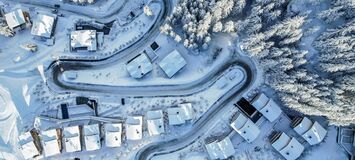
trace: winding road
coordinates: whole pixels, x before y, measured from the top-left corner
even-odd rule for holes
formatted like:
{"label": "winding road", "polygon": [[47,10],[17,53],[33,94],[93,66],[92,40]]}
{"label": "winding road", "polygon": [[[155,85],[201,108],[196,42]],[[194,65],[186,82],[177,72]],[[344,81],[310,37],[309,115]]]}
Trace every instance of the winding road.
{"label": "winding road", "polygon": [[151,41],[155,39],[159,33],[159,28],[164,22],[168,15],[170,15],[172,11],[172,5],[169,0],[163,0],[162,3],[164,6],[156,22],[142,38],[129,47],[108,57],[97,60],[60,59],[52,63],[46,70],[47,84],[51,90],[59,93],[76,92],[93,92],[122,94],[128,96],[165,96],[190,95],[198,92],[211,86],[230,66],[235,65],[241,66],[244,69],[246,78],[242,86],[236,85],[214,103],[204,115],[194,122],[193,129],[181,137],[172,140],[148,144],[137,152],[135,159],[140,160],[150,159],[154,156],[171,153],[182,149],[193,143],[205,134],[208,129],[226,112],[231,105],[226,105],[235,100],[240,98],[242,94],[249,90],[256,80],[256,75],[257,71],[254,63],[249,57],[243,56],[238,57],[238,59],[232,59],[227,63],[220,67],[214,69],[202,78],[188,84],[178,85],[141,86],[133,87],[116,86],[116,87],[102,85],[82,84],[75,84],[66,82],[61,79],[63,71],[87,69],[98,67],[102,67],[116,62],[123,57],[128,56],[132,56],[132,54],[136,54]]}

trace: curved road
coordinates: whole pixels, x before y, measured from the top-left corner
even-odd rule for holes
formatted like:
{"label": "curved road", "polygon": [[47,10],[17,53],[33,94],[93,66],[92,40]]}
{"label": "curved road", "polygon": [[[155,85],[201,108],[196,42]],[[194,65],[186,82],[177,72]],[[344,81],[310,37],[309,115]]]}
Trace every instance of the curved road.
{"label": "curved road", "polygon": [[[44,0],[12,0],[12,2],[15,2],[24,4],[38,7],[38,6],[46,8],[55,9],[73,14],[75,14],[91,18],[100,23],[110,23],[114,21],[116,17],[115,17],[117,13],[119,13],[129,0],[124,0],[124,1],[121,6],[121,2],[119,1],[115,1],[111,6],[109,10],[101,11],[103,10],[93,10],[91,11],[87,10],[83,10],[75,8],[76,5],[71,4],[67,3],[68,4],[63,4],[55,3],[55,1],[48,0],[42,1]],[[58,4],[62,6],[60,8],[56,8],[55,5]]]}
{"label": "curved road", "polygon": [[[160,95],[179,94],[177,95],[188,94],[193,94],[210,85],[213,81],[219,77],[222,72],[232,65],[240,65],[245,70],[247,79],[242,86],[238,85],[230,90],[213,104],[209,110],[193,124],[193,130],[179,138],[163,142],[152,143],[139,150],[135,158],[141,160],[145,159],[149,159],[154,156],[173,152],[184,148],[194,142],[206,133],[205,131],[225,112],[227,108],[226,105],[233,100],[240,97],[245,92],[254,84],[256,76],[256,71],[255,66],[251,59],[244,57],[240,57],[238,61],[234,60],[208,74],[208,75],[197,81],[187,85],[157,86],[124,87],[118,88],[114,88],[110,86],[97,86],[81,84],[77,85],[70,84],[63,82],[60,78],[63,71],[68,70],[72,70],[89,69],[95,67],[109,65],[110,63],[114,63],[121,58],[130,54],[133,54],[145,47],[147,42],[156,37],[159,33],[159,27],[164,22],[166,17],[171,13],[172,7],[169,0],[163,0],[164,6],[162,12],[159,16],[157,22],[149,31],[144,37],[136,42],[131,46],[115,54],[105,58],[97,60],[78,60],[64,59],[58,60],[52,63],[46,72],[48,79],[48,86],[53,90],[57,92],[84,91],[96,91],[110,93],[115,93],[122,92],[126,95],[130,92],[135,94],[140,93],[146,95],[153,92],[155,94]],[[203,84],[204,87],[199,86]]]}
{"label": "curved road", "polygon": [[159,142],[150,144],[139,150],[135,158],[137,160],[146,160],[150,159],[154,156],[160,155],[167,154],[183,149],[193,143],[198,139],[203,136],[210,127],[227,111],[228,107],[227,105],[228,103],[240,98],[242,94],[246,92],[254,83],[256,79],[256,71],[248,66],[243,66],[246,70],[247,74],[247,79],[245,83],[240,88],[239,84],[230,90],[223,96],[214,103],[204,115],[193,124],[193,129],[186,134],[181,137],[167,141]]}

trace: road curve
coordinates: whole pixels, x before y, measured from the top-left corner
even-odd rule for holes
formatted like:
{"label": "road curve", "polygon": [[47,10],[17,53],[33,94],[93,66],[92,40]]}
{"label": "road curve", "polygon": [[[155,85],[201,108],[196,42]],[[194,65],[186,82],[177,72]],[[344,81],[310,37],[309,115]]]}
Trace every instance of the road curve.
{"label": "road curve", "polygon": [[247,75],[247,79],[241,88],[239,85],[236,86],[230,90],[223,96],[215,102],[207,112],[194,123],[192,127],[193,129],[186,134],[181,137],[167,141],[159,142],[150,144],[139,150],[135,158],[137,160],[149,160],[154,156],[166,154],[174,152],[182,149],[193,143],[197,139],[205,134],[206,128],[210,127],[209,123],[210,125],[223,114],[226,108],[227,103],[238,98],[249,89],[254,83],[256,79],[256,70],[252,63],[250,68],[249,65],[243,67],[246,71]]}
{"label": "road curve", "polygon": [[[70,87],[68,85],[68,90],[66,90],[66,85],[60,83],[59,77],[64,71],[69,70],[89,69],[95,67],[109,65],[116,62],[126,56],[133,54],[138,54],[140,50],[146,47],[147,42],[152,41],[155,37],[159,35],[160,32],[159,27],[163,24],[165,20],[172,12],[173,7],[170,0],[161,0],[163,6],[156,23],[152,26],[148,32],[139,40],[135,42],[130,46],[118,52],[107,57],[95,60],[79,59],[60,59],[52,62],[46,70],[46,76],[48,79],[48,83],[49,88],[55,92],[61,93],[70,91]],[[82,88],[77,88],[78,90],[82,90]],[[72,91],[76,89],[74,87]]]}

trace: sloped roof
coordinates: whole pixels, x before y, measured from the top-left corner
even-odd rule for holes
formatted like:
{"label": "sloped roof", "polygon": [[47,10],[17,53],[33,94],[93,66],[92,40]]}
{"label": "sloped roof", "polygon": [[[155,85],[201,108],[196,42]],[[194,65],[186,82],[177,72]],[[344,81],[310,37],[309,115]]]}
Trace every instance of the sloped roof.
{"label": "sloped roof", "polygon": [[79,126],[72,126],[68,127],[64,127],[63,131],[64,145],[67,153],[68,152],[72,152],[81,151],[80,135]]}
{"label": "sloped roof", "polygon": [[58,142],[58,136],[56,130],[57,129],[51,129],[53,130],[41,131],[41,138],[43,142],[43,147],[44,153],[46,157],[48,156],[52,156],[60,153],[60,150]]}
{"label": "sloped roof", "polygon": [[57,139],[53,139],[55,140],[44,141],[43,144],[44,155],[46,156],[46,157],[55,155],[60,154],[60,150],[59,145]]}
{"label": "sloped roof", "polygon": [[258,94],[252,101],[252,105],[258,110],[261,110],[267,103],[269,100],[269,98],[263,93]]}
{"label": "sloped roof", "polygon": [[5,18],[8,25],[11,29],[13,29],[25,23],[26,22],[24,16],[23,11],[21,9],[17,9],[17,10],[10,12],[6,14],[5,13]]}
{"label": "sloped roof", "polygon": [[151,136],[158,135],[159,135],[165,132],[164,122],[163,119],[163,114],[162,110],[156,110],[154,111],[148,111],[147,114],[147,121],[148,131]]}
{"label": "sloped roof", "polygon": [[279,151],[283,157],[284,157],[288,160],[293,160],[297,159],[301,155],[304,150],[304,146],[298,141],[294,138],[292,138],[288,145],[281,150]]}
{"label": "sloped roof", "polygon": [[317,121],[315,121],[310,129],[305,133],[302,136],[309,144],[314,145],[319,143],[322,142],[327,133],[327,130],[322,127]]}
{"label": "sloped roof", "polygon": [[302,120],[294,129],[299,135],[303,135],[305,133],[312,127],[313,123],[311,120],[306,117],[303,117]]}
{"label": "sloped roof", "polygon": [[167,110],[169,122],[169,125],[179,125],[185,123],[184,111],[179,107],[174,107],[176,108],[168,108]]}
{"label": "sloped roof", "polygon": [[260,129],[249,119],[244,116],[244,115],[240,113],[237,118],[236,120],[231,123],[231,127],[238,133],[249,143],[250,143],[256,139],[260,133]]}
{"label": "sloped roof", "polygon": [[96,51],[97,49],[97,45],[96,30],[79,30],[75,31],[72,31],[70,36],[71,38],[71,47],[74,49],[83,47],[87,47],[87,50],[92,51]]}
{"label": "sloped roof", "polygon": [[191,103],[180,103],[182,104],[178,104],[178,108],[179,106],[183,111],[185,119],[186,120],[190,120],[194,118],[194,114],[193,110],[192,105]]}
{"label": "sloped roof", "polygon": [[211,159],[225,159],[233,155],[235,152],[234,148],[230,139],[228,138],[230,137],[225,137],[223,140],[219,141],[215,141],[211,143],[205,145],[207,151]]}
{"label": "sloped roof", "polygon": [[130,75],[131,76],[134,78],[139,78],[143,77],[143,76],[153,70],[153,66],[149,59],[146,55],[147,54],[140,54],[140,55],[136,57],[128,63],[126,64],[126,68]]}
{"label": "sloped roof", "polygon": [[264,93],[261,93],[255,97],[252,101],[252,105],[260,112],[271,122],[275,121],[280,115],[281,115],[282,111],[278,105],[271,99],[267,97]]}
{"label": "sloped roof", "polygon": [[278,105],[271,99],[270,99],[266,105],[260,110],[258,111],[260,112],[271,122],[275,121],[280,115],[281,115],[282,111]]}
{"label": "sloped roof", "polygon": [[127,117],[126,125],[126,129],[127,133],[126,135],[128,140],[138,140],[142,139],[142,125],[143,117],[141,116],[131,116]]}
{"label": "sloped roof", "polygon": [[31,31],[31,34],[34,35],[43,37],[50,38],[53,30],[54,26],[55,19],[56,17],[45,15],[39,14],[41,15],[38,15],[37,19],[33,24]]}
{"label": "sloped roof", "polygon": [[158,63],[161,68],[166,74],[170,79],[172,77],[187,64],[186,61],[177,50],[175,50],[170,53]]}
{"label": "sloped roof", "polygon": [[20,148],[21,152],[25,159],[29,159],[35,157],[33,156],[39,155],[39,153],[33,141],[30,141],[30,142],[23,144]]}
{"label": "sloped roof", "polygon": [[155,135],[159,135],[165,132],[163,118],[160,119],[148,120],[147,119],[148,131],[151,136]]}
{"label": "sloped roof", "polygon": [[294,138],[290,138],[288,135],[283,132],[281,135],[272,145],[285,159],[290,160],[294,160],[298,158],[302,153],[304,150],[304,146]]}
{"label": "sloped roof", "polygon": [[107,147],[117,147],[121,146],[122,140],[122,123],[111,124],[109,123],[104,125],[105,129],[105,142]]}
{"label": "sloped roof", "polygon": [[101,148],[100,137],[99,132],[99,128],[98,124],[94,124],[90,125],[85,125],[84,128],[84,134],[85,144],[86,150],[90,151],[95,150],[97,150]]}

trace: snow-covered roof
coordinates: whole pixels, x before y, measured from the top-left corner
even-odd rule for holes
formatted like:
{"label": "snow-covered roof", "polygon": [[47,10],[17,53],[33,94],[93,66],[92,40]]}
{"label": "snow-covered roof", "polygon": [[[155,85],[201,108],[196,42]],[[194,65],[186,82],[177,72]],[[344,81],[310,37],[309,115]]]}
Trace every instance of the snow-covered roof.
{"label": "snow-covered roof", "polygon": [[49,38],[51,37],[54,26],[55,19],[56,17],[45,15],[39,14],[41,15],[38,15],[37,19],[33,24],[31,31],[31,34],[37,36],[46,37],[44,38]]}
{"label": "snow-covered roof", "polygon": [[304,134],[302,136],[309,144],[314,145],[319,143],[322,142],[327,133],[327,130],[325,129],[316,121],[312,126],[310,130],[309,130]]}
{"label": "snow-covered roof", "polygon": [[18,137],[18,138],[20,146],[20,150],[23,155],[25,159],[29,159],[35,157],[33,156],[39,155],[39,153],[34,143],[32,136],[30,132],[26,132],[22,134]]}
{"label": "snow-covered roof", "polygon": [[104,124],[105,132],[105,142],[107,147],[117,147],[121,146],[122,140],[121,135],[122,137],[122,123],[110,124],[112,123],[106,123],[108,124]]}
{"label": "snow-covered roof", "polygon": [[68,113],[69,118],[85,116],[91,116],[89,115],[93,116],[95,114],[93,109],[86,104],[79,104],[81,105],[76,105],[68,106]]}
{"label": "snow-covered roof", "polygon": [[99,131],[99,125],[97,124],[94,124],[90,125],[86,125],[83,127],[84,133],[85,144],[86,150],[90,151],[95,150],[97,150],[101,148],[100,138]]}
{"label": "snow-covered roof", "polygon": [[264,93],[261,93],[253,99],[252,104],[257,110],[261,113],[271,122],[275,121],[280,115],[281,115],[282,111],[278,105],[271,99],[267,97]]}
{"label": "snow-covered roof", "polygon": [[8,25],[11,29],[13,29],[25,23],[26,22],[25,19],[23,12],[21,9],[17,9],[17,10],[10,12],[6,14],[5,13],[5,18]]}
{"label": "snow-covered roof", "polygon": [[169,78],[173,77],[173,76],[187,64],[186,61],[177,50],[175,50],[170,53],[164,58],[159,62],[159,65]]}
{"label": "snow-covered roof", "polygon": [[272,145],[285,159],[290,160],[294,160],[298,158],[302,153],[304,150],[304,146],[298,141],[294,138],[290,138],[289,136],[284,133],[281,134],[281,135]]}
{"label": "snow-covered roof", "polygon": [[155,110],[153,111],[148,111],[147,114],[147,118],[148,120],[159,119],[163,117],[163,111],[161,110]]}
{"label": "snow-covered roof", "polygon": [[30,132],[26,132],[24,133],[20,135],[19,134],[18,140],[19,138],[19,143],[23,143],[23,144],[28,142],[33,141],[33,138]]}
{"label": "snow-covered roof", "polygon": [[313,123],[311,120],[306,117],[303,117],[302,120],[294,129],[299,135],[303,135],[305,133],[312,127]]}
{"label": "snow-covered roof", "polygon": [[168,108],[167,110],[169,122],[169,125],[179,125],[185,123],[185,117],[182,108],[178,107],[174,107],[176,108]]}
{"label": "snow-covered roof", "polygon": [[130,62],[126,64],[126,68],[130,75],[134,78],[140,78],[144,76],[146,74],[150,72],[153,68],[153,66],[146,54],[140,54],[140,55],[131,60]]}
{"label": "snow-covered roof", "polygon": [[128,116],[126,122],[126,129],[127,133],[126,135],[128,140],[138,140],[142,139],[142,125],[143,117],[141,116]]}
{"label": "snow-covered roof", "polygon": [[288,135],[283,132],[282,132],[279,138],[273,143],[272,144],[273,147],[278,151],[279,151],[288,145],[291,139]]}
{"label": "snow-covered roof", "polygon": [[55,155],[60,154],[60,151],[57,139],[53,140],[43,142],[44,155],[47,157]]}
{"label": "snow-covered roof", "polygon": [[69,127],[64,127],[63,131],[64,145],[67,153],[68,152],[72,152],[81,151],[80,135],[79,126],[73,126]]}
{"label": "snow-covered roof", "polygon": [[72,49],[85,48],[89,51],[96,51],[97,49],[97,45],[96,30],[79,30],[75,31],[72,31],[70,36],[71,38],[71,45]]}
{"label": "snow-covered roof", "polygon": [[159,135],[165,132],[163,117],[163,113],[162,110],[158,110],[154,111],[148,111],[147,114],[147,123],[148,131],[151,136],[158,135]]}
{"label": "snow-covered roof", "polygon": [[269,100],[269,98],[263,93],[258,94],[252,101],[252,105],[258,110],[261,110],[267,103]]}
{"label": "snow-covered roof", "polygon": [[39,155],[39,153],[33,141],[29,141],[31,142],[26,143],[22,145],[21,145],[20,149],[22,154],[25,159],[30,159],[37,155]]}
{"label": "snow-covered roof", "polygon": [[193,110],[192,105],[191,103],[180,103],[182,104],[178,104],[178,108],[179,106],[183,111],[185,118],[185,120],[190,120],[194,118],[194,114]]}
{"label": "snow-covered roof", "polygon": [[46,157],[51,156],[58,154],[60,154],[60,150],[58,142],[58,137],[56,129],[51,129],[53,130],[41,131],[41,137],[43,142],[43,146],[44,154]]}
{"label": "snow-covered roof", "polygon": [[240,112],[238,116],[231,124],[231,127],[238,133],[249,143],[250,143],[256,139],[260,133],[260,129],[249,119],[242,114]]}
{"label": "snow-covered roof", "polygon": [[266,105],[260,110],[258,111],[261,113],[271,122],[275,121],[280,115],[281,115],[282,111],[278,105],[271,99],[270,99]]}
{"label": "snow-covered roof", "polygon": [[211,159],[225,159],[233,155],[235,152],[234,148],[231,141],[229,137],[225,137],[223,140],[219,141],[215,141],[209,144],[206,144],[206,148],[209,155]]}
{"label": "snow-covered roof", "polygon": [[293,129],[306,140],[309,144],[314,145],[319,143],[322,142],[327,133],[326,129],[324,129],[316,120],[314,123],[306,117],[303,117],[302,121]]}

